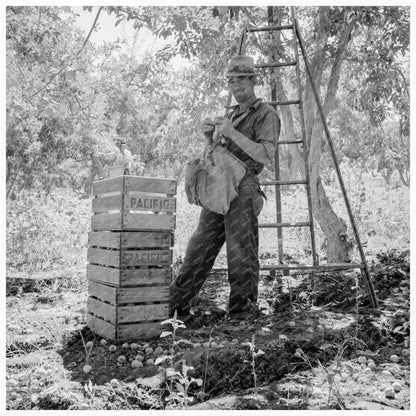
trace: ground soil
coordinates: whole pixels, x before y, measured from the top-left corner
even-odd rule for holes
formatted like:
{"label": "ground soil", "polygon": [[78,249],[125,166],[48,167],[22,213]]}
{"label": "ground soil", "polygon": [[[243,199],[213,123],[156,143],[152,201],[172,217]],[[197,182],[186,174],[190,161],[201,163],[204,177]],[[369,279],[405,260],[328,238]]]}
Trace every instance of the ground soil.
{"label": "ground soil", "polygon": [[[85,326],[87,287],[76,289],[57,284],[53,278],[43,284],[25,285],[15,281],[7,296],[7,347],[6,351],[7,381],[7,409],[165,409],[183,407],[204,409],[410,409],[409,323],[409,280],[408,257],[394,262],[382,261],[373,270],[373,275],[378,278],[377,293],[381,304],[378,312],[370,308],[365,291],[361,290],[357,275],[352,273],[315,278],[313,298],[310,289],[312,281],[309,277],[270,278],[267,274],[261,278],[259,307],[252,306],[246,316],[232,319],[222,313],[221,308],[226,308],[228,289],[225,274],[213,273],[206,283],[192,315],[183,318],[185,328],[179,328],[175,335],[178,342],[174,350],[174,368],[183,374],[183,360],[191,367],[186,380],[198,379],[187,388],[186,395],[193,398],[191,402],[174,393],[179,387],[167,379],[166,368],[171,367],[169,359],[156,366],[150,363],[140,368],[132,368],[132,360],[141,352],[144,361],[171,354],[172,336],[146,340],[131,340],[127,346],[107,339],[107,346]],[[118,348],[114,353],[108,350],[112,343]],[[88,341],[93,341],[92,349],[84,348]],[[91,372],[83,372],[86,364],[91,366]],[[172,327],[166,324],[163,331],[169,331]],[[158,346],[165,352],[154,353]],[[126,362],[120,362],[120,355],[125,356]],[[133,350],[131,342],[138,344]]]}

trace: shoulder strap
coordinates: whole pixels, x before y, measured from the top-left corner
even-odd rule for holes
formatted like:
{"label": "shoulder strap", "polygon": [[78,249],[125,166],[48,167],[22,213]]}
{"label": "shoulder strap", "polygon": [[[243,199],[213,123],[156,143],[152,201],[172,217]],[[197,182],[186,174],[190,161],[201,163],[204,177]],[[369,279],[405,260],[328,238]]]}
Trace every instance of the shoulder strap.
{"label": "shoulder strap", "polygon": [[[210,148],[206,147],[204,154],[204,159],[207,158],[210,160],[213,165],[215,165],[215,163],[212,157],[212,153],[217,146],[219,145],[220,141],[219,141],[215,143],[213,143],[210,147]],[[248,108],[238,117],[231,123],[233,127],[235,127],[242,121],[246,118],[250,111],[250,108]],[[247,166],[244,162],[239,159],[244,166],[247,167]]]}

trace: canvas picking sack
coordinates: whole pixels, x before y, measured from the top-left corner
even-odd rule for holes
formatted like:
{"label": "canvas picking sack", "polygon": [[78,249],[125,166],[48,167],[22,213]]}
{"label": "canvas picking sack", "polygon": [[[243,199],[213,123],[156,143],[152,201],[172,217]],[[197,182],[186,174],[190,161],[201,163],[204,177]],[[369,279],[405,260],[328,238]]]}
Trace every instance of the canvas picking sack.
{"label": "canvas picking sack", "polygon": [[189,203],[197,205],[219,214],[225,215],[228,211],[231,203],[238,195],[238,188],[241,181],[246,173],[246,164],[224,148],[216,144],[212,144],[207,149],[203,158],[194,160],[187,164],[185,176],[185,189]]}

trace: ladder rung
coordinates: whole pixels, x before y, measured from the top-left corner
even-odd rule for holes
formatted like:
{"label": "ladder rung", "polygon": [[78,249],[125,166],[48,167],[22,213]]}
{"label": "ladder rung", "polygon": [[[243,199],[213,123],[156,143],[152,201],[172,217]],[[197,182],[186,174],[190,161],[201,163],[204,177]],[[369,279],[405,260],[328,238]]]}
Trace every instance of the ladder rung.
{"label": "ladder rung", "polygon": [[276,181],[261,182],[260,184],[261,186],[278,185],[286,185],[303,184],[307,184],[307,181],[305,180],[293,180],[289,181],[275,180]]}
{"label": "ladder rung", "polygon": [[300,140],[288,141],[278,141],[277,143],[278,145],[291,144],[303,144],[303,140],[299,139]]}
{"label": "ladder rung", "polygon": [[273,31],[284,30],[293,29],[293,25],[284,25],[280,26],[271,26],[255,28],[247,29],[247,32],[256,32]]}
{"label": "ladder rung", "polygon": [[301,227],[310,226],[311,223],[309,222],[295,222],[293,223],[274,223],[262,224],[258,224],[259,228],[273,228],[292,227]]}
{"label": "ladder rung", "polygon": [[365,268],[364,264],[350,263],[335,263],[333,264],[324,264],[315,266],[311,265],[298,264],[290,265],[286,265],[282,264],[278,265],[266,265],[259,267],[263,270],[313,270],[311,269],[318,270],[336,270],[351,269],[355,269],[359,268],[361,269]]}
{"label": "ladder rung", "polygon": [[[299,264],[284,265],[286,264],[274,265],[261,265],[260,268],[262,270],[338,270],[359,269],[363,269],[365,268],[364,264],[350,263],[334,263],[332,264],[323,264],[315,266],[311,265]],[[228,267],[214,267],[212,270],[213,272],[218,271],[226,271]]]}
{"label": "ladder rung", "polygon": [[297,62],[295,61],[289,61],[291,62],[278,63],[262,64],[257,64],[253,66],[256,68],[274,68],[291,66],[295,66]]}
{"label": "ladder rung", "polygon": [[300,100],[290,100],[288,101],[267,101],[266,103],[273,106],[286,105],[300,104]]}

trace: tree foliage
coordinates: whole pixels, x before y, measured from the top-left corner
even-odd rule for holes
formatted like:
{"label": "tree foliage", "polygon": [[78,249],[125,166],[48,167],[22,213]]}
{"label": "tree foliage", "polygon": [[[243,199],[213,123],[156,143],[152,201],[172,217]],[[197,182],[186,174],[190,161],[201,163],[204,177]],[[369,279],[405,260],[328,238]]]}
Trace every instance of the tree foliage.
{"label": "tree foliage", "polygon": [[[41,182],[46,189],[56,182],[60,183],[62,172],[59,167],[70,159],[74,160],[79,159],[87,144],[78,139],[81,130],[77,121],[83,117],[79,107],[78,95],[83,88],[83,81],[87,73],[90,56],[86,55],[79,56],[70,66],[65,64],[81,48],[82,36],[74,25],[72,12],[67,8],[31,7],[8,7],[6,32],[7,58],[7,174],[8,193],[16,183],[20,188],[33,186],[37,182]],[[68,21],[63,19],[62,13],[69,13]],[[54,76],[54,82],[48,82]]]}
{"label": "tree foliage", "polygon": [[[7,71],[7,193],[40,185],[47,190],[55,186],[70,186],[79,189],[95,176],[91,156],[96,155],[103,165],[111,164],[119,154],[116,143],[119,138],[127,142],[129,167],[133,174],[180,176],[188,159],[199,154],[203,141],[197,128],[204,117],[223,113],[227,95],[224,73],[230,57],[238,52],[242,33],[248,28],[289,22],[290,7],[225,6],[179,7],[100,7],[96,15],[106,12],[115,17],[115,25],[131,20],[138,31],[144,26],[166,41],[161,50],[140,58],[133,51],[141,45],[135,44],[128,48],[118,40],[99,47],[88,42],[88,37],[77,28],[74,12],[68,7],[37,7],[7,7],[6,25]],[[373,167],[387,176],[398,169],[404,183],[408,185],[409,155],[409,7],[297,7],[297,15],[315,82],[321,95],[324,109],[339,157],[360,162],[362,169]],[[313,188],[318,190],[314,198],[323,223],[332,215],[321,179],[323,168],[329,166],[328,150],[323,144],[323,128],[306,74],[303,67],[301,74],[304,86],[305,120]],[[254,55],[257,62],[286,61],[293,59],[290,35],[283,33],[279,36],[251,32],[244,43],[244,52]],[[295,91],[296,79],[295,74],[277,69],[264,73],[261,84],[275,88],[279,99],[288,99]],[[293,148],[282,152],[285,174],[302,173],[302,150]],[[300,134],[299,117],[287,108],[281,108],[286,139],[298,138]],[[342,222],[334,216],[330,228],[338,235],[344,233]],[[178,55],[186,59],[180,67],[174,66]]]}

